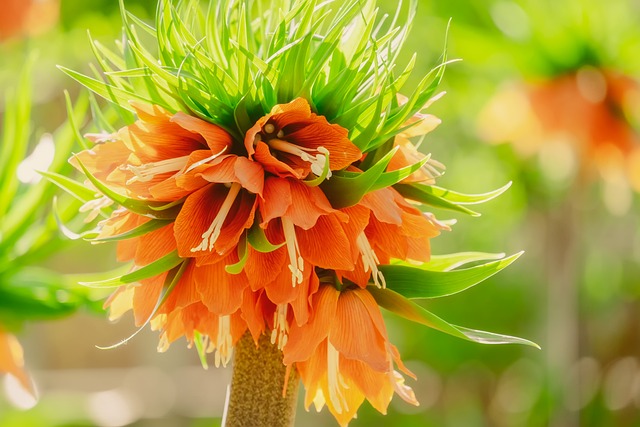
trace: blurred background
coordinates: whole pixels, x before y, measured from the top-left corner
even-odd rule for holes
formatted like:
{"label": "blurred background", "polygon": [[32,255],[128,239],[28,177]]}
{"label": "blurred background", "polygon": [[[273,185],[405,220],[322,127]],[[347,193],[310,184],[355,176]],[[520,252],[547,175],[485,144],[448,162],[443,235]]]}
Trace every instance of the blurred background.
{"label": "blurred background", "polygon": [[[464,60],[448,67],[442,87],[448,94],[429,109],[444,121],[421,146],[448,167],[438,184],[461,192],[485,192],[514,182],[506,194],[478,208],[483,216],[476,218],[436,210],[439,219],[458,219],[453,231],[432,241],[433,254],[466,251],[525,253],[514,265],[479,286],[453,297],[427,302],[431,310],[456,324],[529,338],[542,346],[542,351],[520,346],[484,346],[464,341],[387,316],[390,336],[419,380],[411,383],[422,406],[415,408],[395,398],[384,418],[365,403],[352,425],[451,426],[640,426],[640,210],[640,1],[551,0],[422,0],[404,58],[417,51],[419,64],[414,81],[439,62],[448,28],[447,56]],[[195,351],[175,343],[167,353],[155,353],[158,335],[147,328],[126,345],[108,351],[95,348],[117,342],[135,332],[130,317],[111,325],[101,311],[102,294],[73,290],[74,276],[116,269],[114,247],[64,239],[49,216],[50,201],[44,199],[43,214],[31,224],[40,226],[51,250],[26,259],[24,267],[46,269],[61,278],[56,293],[42,298],[62,309],[21,324],[17,334],[24,347],[26,362],[41,396],[36,406],[5,377],[0,404],[0,426],[209,426],[219,424],[231,369],[202,369]],[[88,73],[93,58],[87,30],[94,39],[110,46],[121,31],[118,4],[112,0],[4,0],[0,26],[0,96],[3,100],[16,91],[24,65],[31,60],[32,114],[27,155],[66,120],[64,88],[76,99],[80,87],[55,68],[56,63]],[[301,406],[296,424],[308,426],[336,425],[329,413],[306,413]],[[154,2],[126,0],[129,9],[144,20],[153,16]],[[0,273],[0,286],[10,286],[16,276]],[[392,14],[396,1],[380,0],[381,9]],[[16,199],[32,185],[24,182],[16,186]],[[8,116],[3,103],[0,117]],[[15,242],[29,242],[27,235]]]}

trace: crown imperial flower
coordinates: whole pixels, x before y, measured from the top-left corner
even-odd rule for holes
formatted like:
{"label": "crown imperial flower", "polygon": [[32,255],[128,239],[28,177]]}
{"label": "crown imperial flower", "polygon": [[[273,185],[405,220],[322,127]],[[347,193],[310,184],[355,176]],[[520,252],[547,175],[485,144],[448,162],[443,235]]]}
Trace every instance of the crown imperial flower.
{"label": "crown imperial flower", "polygon": [[[407,36],[408,27],[373,27],[377,13],[372,2],[347,1],[330,11],[330,2],[276,2],[282,13],[261,12],[250,2],[214,2],[203,12],[161,2],[156,19],[157,28],[142,27],[159,42],[159,63],[135,34],[141,24],[124,11],[127,61],[114,70],[116,54],[99,45],[98,52],[108,80],[98,81],[64,68],[65,72],[115,104],[131,121],[120,129],[86,135],[95,144],[72,158],[72,163],[85,174],[91,186],[122,207],[98,206],[105,217],[91,233],[95,242],[118,241],[118,260],[134,262],[131,273],[87,286],[118,287],[106,303],[115,319],[132,309],[137,326],[149,324],[160,332],[160,351],[183,336],[203,354],[214,351],[215,365],[226,365],[242,336],[251,336],[257,345],[264,334],[278,350],[288,375],[298,371],[306,390],[306,405],[327,406],[342,426],[351,420],[366,397],[383,414],[394,393],[413,405],[418,402],[396,367],[410,377],[387,333],[380,307],[462,338],[484,343],[529,342],[525,340],[452,326],[407,299],[415,297],[437,297],[459,292],[509,265],[519,254],[502,260],[492,255],[455,256],[446,270],[471,261],[493,260],[470,271],[456,270],[459,279],[436,285],[449,272],[429,270],[430,240],[450,227],[425,209],[428,205],[475,214],[463,205],[488,200],[508,187],[483,195],[464,195],[433,186],[444,167],[418,151],[412,140],[433,130],[440,120],[422,112],[435,99],[444,64],[425,77],[408,99],[397,93],[413,68],[413,60],[398,77],[393,71],[396,52]],[[410,21],[414,8],[413,2],[408,9]]]}

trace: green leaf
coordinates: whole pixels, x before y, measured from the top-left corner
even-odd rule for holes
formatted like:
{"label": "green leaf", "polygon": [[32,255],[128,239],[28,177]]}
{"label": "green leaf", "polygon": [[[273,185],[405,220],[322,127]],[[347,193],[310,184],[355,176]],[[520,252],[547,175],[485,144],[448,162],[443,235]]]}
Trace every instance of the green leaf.
{"label": "green leaf", "polygon": [[275,245],[270,242],[266,236],[264,230],[260,226],[260,221],[257,217],[252,226],[249,230],[247,234],[247,241],[253,248],[259,252],[263,253],[267,253],[272,252],[283,246],[284,242],[278,245]]}
{"label": "green leaf", "polygon": [[385,170],[398,148],[396,147],[390,151],[379,161],[369,169],[361,173],[341,171],[335,172],[330,179],[324,181],[321,185],[323,191],[331,203],[333,207],[337,209],[354,205],[360,201],[364,195],[371,191],[373,186],[384,173]]}
{"label": "green leaf", "polygon": [[511,180],[507,184],[500,188],[486,193],[478,194],[464,194],[435,186],[431,186],[431,190],[432,194],[453,203],[460,205],[467,205],[484,203],[497,197],[505,192],[512,184]]}
{"label": "green leaf", "polygon": [[371,188],[370,191],[373,191],[391,186],[396,184],[409,176],[424,166],[428,161],[429,161],[430,157],[429,155],[418,162],[414,164],[392,171],[383,173],[376,181]]}
{"label": "green leaf", "polygon": [[110,279],[92,282],[80,282],[81,285],[93,288],[106,288],[119,287],[126,284],[138,282],[143,279],[149,278],[163,273],[174,268],[185,260],[178,255],[177,251],[174,251],[157,260],[130,273]]}
{"label": "green leaf", "polygon": [[385,277],[388,288],[408,298],[435,298],[447,296],[463,291],[485,280],[505,268],[521,256],[523,251],[506,258],[469,268],[450,271],[434,271],[428,270],[430,264],[426,263],[423,267],[394,264],[390,265],[380,265],[379,269]]}
{"label": "green leaf", "polygon": [[208,365],[206,356],[206,352],[208,337],[204,336],[198,331],[194,331],[193,334],[194,335],[193,339],[195,346],[197,352],[203,369],[208,370]]}
{"label": "green leaf", "polygon": [[239,260],[237,263],[228,265],[225,266],[225,271],[230,274],[240,274],[243,270],[248,258],[247,238],[245,233],[240,240],[237,246]]}
{"label": "green leaf", "polygon": [[427,185],[413,183],[415,184],[397,184],[393,187],[404,197],[428,205],[438,208],[460,212],[476,217],[481,215],[479,213],[453,202],[451,202],[438,195],[440,192]]}
{"label": "green leaf", "polygon": [[432,255],[429,261],[423,265],[424,268],[431,271],[449,271],[469,263],[482,261],[503,259],[506,255],[503,253],[493,254],[495,253],[472,252],[461,252],[459,253],[455,253],[443,255]]}
{"label": "green leaf", "polygon": [[[72,179],[54,172],[44,171],[39,171],[40,174],[51,182],[65,191],[81,202],[84,203],[95,199],[95,191]],[[104,216],[108,218],[108,215]]]}
{"label": "green leaf", "polygon": [[488,332],[457,326],[449,323],[422,307],[390,289],[378,289],[374,287],[368,287],[369,291],[380,306],[396,314],[409,320],[440,331],[459,338],[483,344],[519,344],[531,346],[540,349],[540,347],[535,343],[522,338]]}
{"label": "green leaf", "polygon": [[88,179],[100,192],[113,201],[121,205],[126,209],[134,213],[154,219],[175,219],[182,206],[175,206],[169,209],[161,210],[168,203],[164,202],[143,201],[129,198],[114,191],[109,188],[91,174],[77,156],[76,160]]}
{"label": "green leaf", "polygon": [[114,235],[103,237],[98,237],[87,239],[93,242],[101,242],[118,241],[138,237],[144,235],[161,228],[172,223],[172,220],[150,220],[132,229],[122,233]]}

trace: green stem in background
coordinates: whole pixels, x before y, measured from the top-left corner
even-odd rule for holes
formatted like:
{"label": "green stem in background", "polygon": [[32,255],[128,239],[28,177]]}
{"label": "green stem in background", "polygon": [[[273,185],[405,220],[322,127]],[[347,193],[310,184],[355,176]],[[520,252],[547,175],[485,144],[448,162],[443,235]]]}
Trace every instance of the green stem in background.
{"label": "green stem in background", "polygon": [[291,368],[284,397],[283,392],[287,370],[283,363],[282,352],[274,345],[270,341],[266,335],[261,335],[257,347],[248,331],[237,343],[234,350],[233,373],[223,425],[227,427],[293,427],[295,418],[299,381],[299,375],[295,367]]}

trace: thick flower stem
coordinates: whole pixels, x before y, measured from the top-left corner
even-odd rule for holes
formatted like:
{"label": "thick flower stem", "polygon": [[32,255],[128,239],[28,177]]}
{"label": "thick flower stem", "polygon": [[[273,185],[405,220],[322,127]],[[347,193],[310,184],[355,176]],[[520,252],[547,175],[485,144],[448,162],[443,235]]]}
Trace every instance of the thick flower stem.
{"label": "thick flower stem", "polygon": [[233,370],[230,394],[226,410],[226,420],[225,427],[290,427],[294,425],[299,381],[299,375],[295,368],[290,370],[285,396],[282,395],[286,376],[286,369],[282,361],[282,352],[274,345],[270,341],[266,334],[261,336],[257,347],[248,331],[236,344],[234,352]]}

